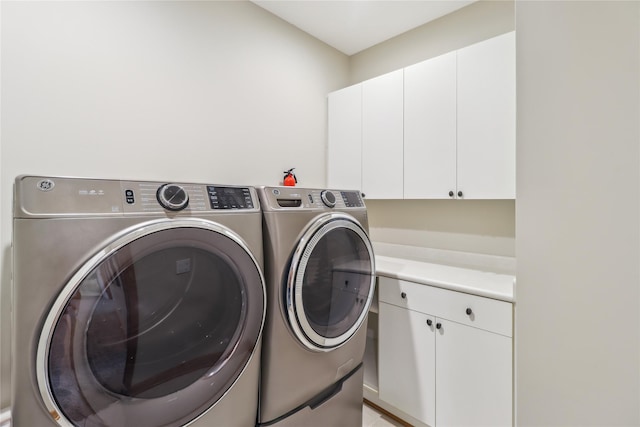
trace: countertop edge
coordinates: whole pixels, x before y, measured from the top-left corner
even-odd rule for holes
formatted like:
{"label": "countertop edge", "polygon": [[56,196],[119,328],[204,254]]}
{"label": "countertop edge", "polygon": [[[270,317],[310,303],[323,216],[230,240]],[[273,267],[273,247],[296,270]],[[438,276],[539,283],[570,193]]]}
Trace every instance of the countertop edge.
{"label": "countertop edge", "polygon": [[[406,280],[417,283],[494,299],[511,303],[515,303],[515,276],[504,274],[489,273],[484,271],[438,264],[381,256],[376,256],[376,275],[402,280]],[[435,276],[446,276],[447,271],[454,275],[462,273],[465,277],[465,281],[457,281]],[[495,283],[497,289],[490,289],[483,287],[481,283],[489,281]],[[429,276],[428,269],[438,269],[440,274]],[[390,263],[400,267],[393,268]],[[487,275],[490,275],[488,280]]]}

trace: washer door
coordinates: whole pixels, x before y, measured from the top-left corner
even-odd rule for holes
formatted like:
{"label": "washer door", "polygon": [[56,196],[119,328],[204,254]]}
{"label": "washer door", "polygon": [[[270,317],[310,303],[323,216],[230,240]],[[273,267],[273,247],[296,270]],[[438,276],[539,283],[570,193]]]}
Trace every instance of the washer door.
{"label": "washer door", "polygon": [[329,214],[316,219],[306,230],[293,255],[289,271],[285,304],[290,326],[301,343],[311,350],[320,351],[329,351],[346,343],[363,323],[366,317],[374,294],[375,274],[373,249],[365,231],[353,217],[343,214]]}
{"label": "washer door", "polygon": [[37,376],[41,394],[53,418],[62,426],[133,426],[140,427],[183,426],[206,412],[230,389],[246,367],[259,341],[265,314],[265,289],[261,269],[239,236],[214,222],[195,219],[151,221],[128,230],[85,264],[70,280],[55,302],[44,324],[37,351]]}

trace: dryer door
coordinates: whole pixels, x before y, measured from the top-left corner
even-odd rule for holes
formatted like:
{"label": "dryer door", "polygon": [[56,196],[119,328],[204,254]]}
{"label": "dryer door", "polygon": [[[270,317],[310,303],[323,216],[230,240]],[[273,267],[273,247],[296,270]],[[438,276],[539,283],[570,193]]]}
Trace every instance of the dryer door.
{"label": "dryer door", "polygon": [[210,408],[230,389],[246,367],[258,344],[265,316],[265,287],[260,267],[239,236],[214,222],[194,219],[152,221],[130,229],[89,260],[70,280],[55,302],[45,322],[37,352],[37,377],[40,390],[53,419],[63,426],[132,426],[141,427],[182,426],[197,418]]}
{"label": "dryer door", "polygon": [[375,274],[373,249],[366,232],[354,218],[345,214],[327,214],[317,219],[308,227],[294,252],[289,272],[285,302],[290,326],[302,344],[314,351],[329,351],[346,343],[365,321],[374,294]]}

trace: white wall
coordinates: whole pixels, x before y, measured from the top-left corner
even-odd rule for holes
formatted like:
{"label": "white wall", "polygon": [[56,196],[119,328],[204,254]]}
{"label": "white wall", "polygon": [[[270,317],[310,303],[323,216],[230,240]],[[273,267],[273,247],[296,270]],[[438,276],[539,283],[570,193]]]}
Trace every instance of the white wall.
{"label": "white wall", "polygon": [[405,245],[451,251],[458,251],[506,257],[514,257],[515,235],[515,203],[511,200],[406,200],[400,201],[378,200],[366,200],[369,213],[369,224],[374,241],[398,245]]}
{"label": "white wall", "polygon": [[465,7],[370,48],[350,57],[350,80],[352,84],[446,53],[501,34],[515,30],[515,19],[514,15],[515,5],[514,0],[480,0]]}
{"label": "white wall", "polygon": [[245,184],[279,184],[284,169],[294,167],[301,185],[320,186],[325,184],[326,94],[348,84],[348,58],[251,3],[245,2],[2,2],[1,101],[1,201],[2,304],[0,352],[2,363],[1,407],[8,404],[9,281],[12,183],[15,176],[24,173],[54,175]]}
{"label": "white wall", "polygon": [[[367,206],[369,211],[371,236],[376,242],[442,250],[468,252],[507,257],[515,257],[515,201],[463,201],[367,200]],[[515,29],[514,0],[501,1],[482,0],[350,57],[350,83],[355,83],[434,57]]]}
{"label": "white wall", "polygon": [[634,426],[640,425],[640,119],[640,2],[584,1],[518,1],[516,7],[517,51],[517,205],[516,213],[517,255],[516,326],[517,425],[522,426]]}

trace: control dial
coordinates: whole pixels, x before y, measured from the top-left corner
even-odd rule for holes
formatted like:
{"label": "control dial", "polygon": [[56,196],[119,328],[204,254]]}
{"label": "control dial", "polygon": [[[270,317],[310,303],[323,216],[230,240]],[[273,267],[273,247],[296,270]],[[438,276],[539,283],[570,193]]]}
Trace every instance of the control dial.
{"label": "control dial", "polygon": [[189,202],[189,196],[185,189],[179,185],[175,184],[164,184],[158,188],[156,195],[157,199],[161,206],[170,211],[179,211],[187,207]]}
{"label": "control dial", "polygon": [[321,193],[321,199],[324,204],[328,207],[332,208],[335,207],[336,203],[336,198],[335,196],[332,192],[327,190],[323,190]]}

